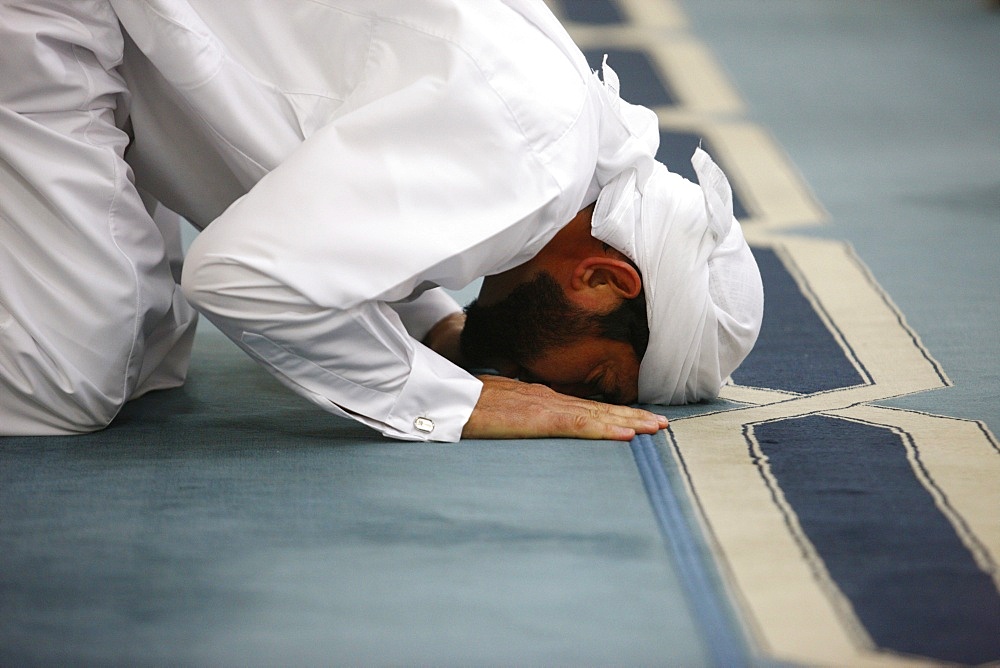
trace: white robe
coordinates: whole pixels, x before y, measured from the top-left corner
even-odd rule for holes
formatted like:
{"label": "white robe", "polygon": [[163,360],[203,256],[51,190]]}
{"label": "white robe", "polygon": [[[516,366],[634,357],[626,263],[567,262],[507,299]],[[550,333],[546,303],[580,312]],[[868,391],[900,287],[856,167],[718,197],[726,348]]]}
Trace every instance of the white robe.
{"label": "white robe", "polygon": [[599,191],[595,176],[602,109],[593,89],[595,80],[578,49],[540,2],[269,0],[233,3],[210,0],[111,0],[129,38],[122,71],[129,90],[135,141],[127,157],[142,188],[204,229],[184,263],[184,293],[205,315],[287,386],[333,413],[350,416],[394,438],[456,441],[478,398],[481,383],[417,342],[434,322],[458,307],[435,286],[456,288],[527,261]]}
{"label": "white robe", "polygon": [[117,69],[124,45],[117,17],[106,0],[51,2],[3,0],[0,4],[0,435],[76,433],[98,429],[108,424],[128,399],[150,390],[175,386],[184,381],[194,329],[194,314],[176,283],[180,273],[180,240],[176,217],[149,216],[122,157],[129,140],[123,129],[129,96]]}

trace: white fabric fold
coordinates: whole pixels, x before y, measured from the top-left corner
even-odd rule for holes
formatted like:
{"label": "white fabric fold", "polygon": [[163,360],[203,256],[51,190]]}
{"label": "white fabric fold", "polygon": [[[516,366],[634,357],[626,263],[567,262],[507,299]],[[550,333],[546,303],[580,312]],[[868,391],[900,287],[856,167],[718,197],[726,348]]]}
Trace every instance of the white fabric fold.
{"label": "white fabric fold", "polygon": [[637,256],[635,245],[634,225],[636,214],[636,170],[629,169],[616,177],[602,189],[596,203],[592,221],[592,234],[597,238],[609,244],[636,262]]}

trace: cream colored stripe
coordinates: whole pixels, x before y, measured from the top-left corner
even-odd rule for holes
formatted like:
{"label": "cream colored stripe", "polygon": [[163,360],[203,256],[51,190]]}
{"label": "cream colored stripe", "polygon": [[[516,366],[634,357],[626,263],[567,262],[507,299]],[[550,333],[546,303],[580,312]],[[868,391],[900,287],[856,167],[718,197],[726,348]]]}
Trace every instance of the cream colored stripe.
{"label": "cream colored stripe", "polygon": [[818,201],[786,154],[767,132],[754,124],[738,121],[707,120],[693,110],[668,107],[656,107],[662,129],[696,134],[709,142],[715,158],[724,166],[727,176],[750,214],[741,220],[749,240],[753,243],[764,239],[763,234],[820,224],[828,220],[828,214]]}
{"label": "cream colored stripe", "polygon": [[743,102],[711,52],[700,41],[684,36],[673,36],[668,39],[658,40],[648,46],[649,53],[668,81],[670,90],[674,92],[680,106],[702,114],[721,115],[736,115],[744,113]]}
{"label": "cream colored stripe", "polygon": [[[701,43],[682,33],[664,33],[656,30],[636,30],[631,28],[575,27],[569,32],[581,49],[629,49],[646,51],[666,88],[677,97],[677,107],[695,114],[728,116],[743,114],[743,103],[712,55]],[[618,72],[624,83],[623,90],[628,91],[628,72]],[[615,68],[614,59],[609,63]]]}
{"label": "cream colored stripe", "polygon": [[648,0],[618,0],[618,4],[629,21],[636,27],[670,29],[686,29],[688,25],[687,18],[676,2],[669,0],[652,1]]}
{"label": "cream colored stripe", "polygon": [[854,355],[874,379],[883,397],[891,396],[951,385],[930,357],[915,334],[906,324],[903,316],[874,280],[856,256],[849,244],[824,239],[788,238],[781,242],[781,248],[794,263],[792,270],[798,280],[808,287],[808,296],[820,314],[824,314],[839,331],[838,339],[850,345]]}
{"label": "cream colored stripe", "polygon": [[712,145],[735,188],[754,215],[749,228],[749,234],[827,222],[828,214],[818,201],[786,154],[766,131],[751,123],[716,123],[709,136],[713,138]]}

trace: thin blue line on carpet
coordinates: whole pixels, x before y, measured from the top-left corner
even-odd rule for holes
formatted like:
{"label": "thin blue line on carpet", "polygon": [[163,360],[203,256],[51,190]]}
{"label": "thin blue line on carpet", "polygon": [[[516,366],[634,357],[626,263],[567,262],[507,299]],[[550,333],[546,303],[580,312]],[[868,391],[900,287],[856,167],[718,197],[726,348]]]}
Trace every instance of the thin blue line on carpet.
{"label": "thin blue line on carpet", "polygon": [[652,436],[640,433],[629,444],[665,543],[674,560],[678,575],[689,600],[699,628],[703,630],[706,645],[715,666],[745,666],[751,664],[741,633],[737,630],[713,581],[699,546],[699,542],[682,510],[681,503],[671,485]]}

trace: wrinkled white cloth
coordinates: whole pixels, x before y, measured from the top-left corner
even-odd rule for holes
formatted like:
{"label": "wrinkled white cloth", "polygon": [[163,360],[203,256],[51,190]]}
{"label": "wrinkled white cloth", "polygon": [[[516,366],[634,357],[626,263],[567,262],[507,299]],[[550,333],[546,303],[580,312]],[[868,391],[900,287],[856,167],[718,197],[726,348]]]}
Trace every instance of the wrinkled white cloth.
{"label": "wrinkled white cloth", "polygon": [[132,93],[136,141],[130,158],[139,179],[165,204],[206,226],[185,261],[184,292],[207,317],[288,387],[331,412],[354,418],[392,438],[456,441],[478,398],[482,383],[418,343],[424,327],[459,307],[431,286],[461,288],[481,276],[502,271],[528,260],[597,193],[592,187],[601,109],[590,87],[591,70],[562,27],[540,2],[516,0],[495,3],[332,0],[320,3],[261,0],[250,5],[202,0],[112,0],[134,47],[127,48],[124,73]]}
{"label": "wrinkled white cloth", "polygon": [[683,404],[716,397],[731,373],[741,364],[756,342],[763,318],[763,290],[758,267],[733,215],[732,190],[724,173],[700,146],[691,159],[700,183],[694,184],[654,161],[656,146],[649,134],[650,119],[641,109],[618,100],[617,77],[606,62],[603,69],[605,102],[620,122],[602,126],[602,141],[624,149],[606,173],[621,169],[603,184],[591,223],[594,236],[617,248],[636,263],[643,278],[650,336],[639,374],[639,401],[652,404]]}
{"label": "wrinkled white cloth", "polygon": [[106,0],[72,0],[40,3],[35,0],[0,1],[0,436],[68,434],[98,430],[112,421],[126,401],[152,390],[183,384],[194,334],[195,314],[179,289],[181,248],[178,218],[160,209],[149,215],[123,156],[130,138],[122,129],[127,113],[128,90],[117,70],[122,58],[123,42],[118,19]]}

